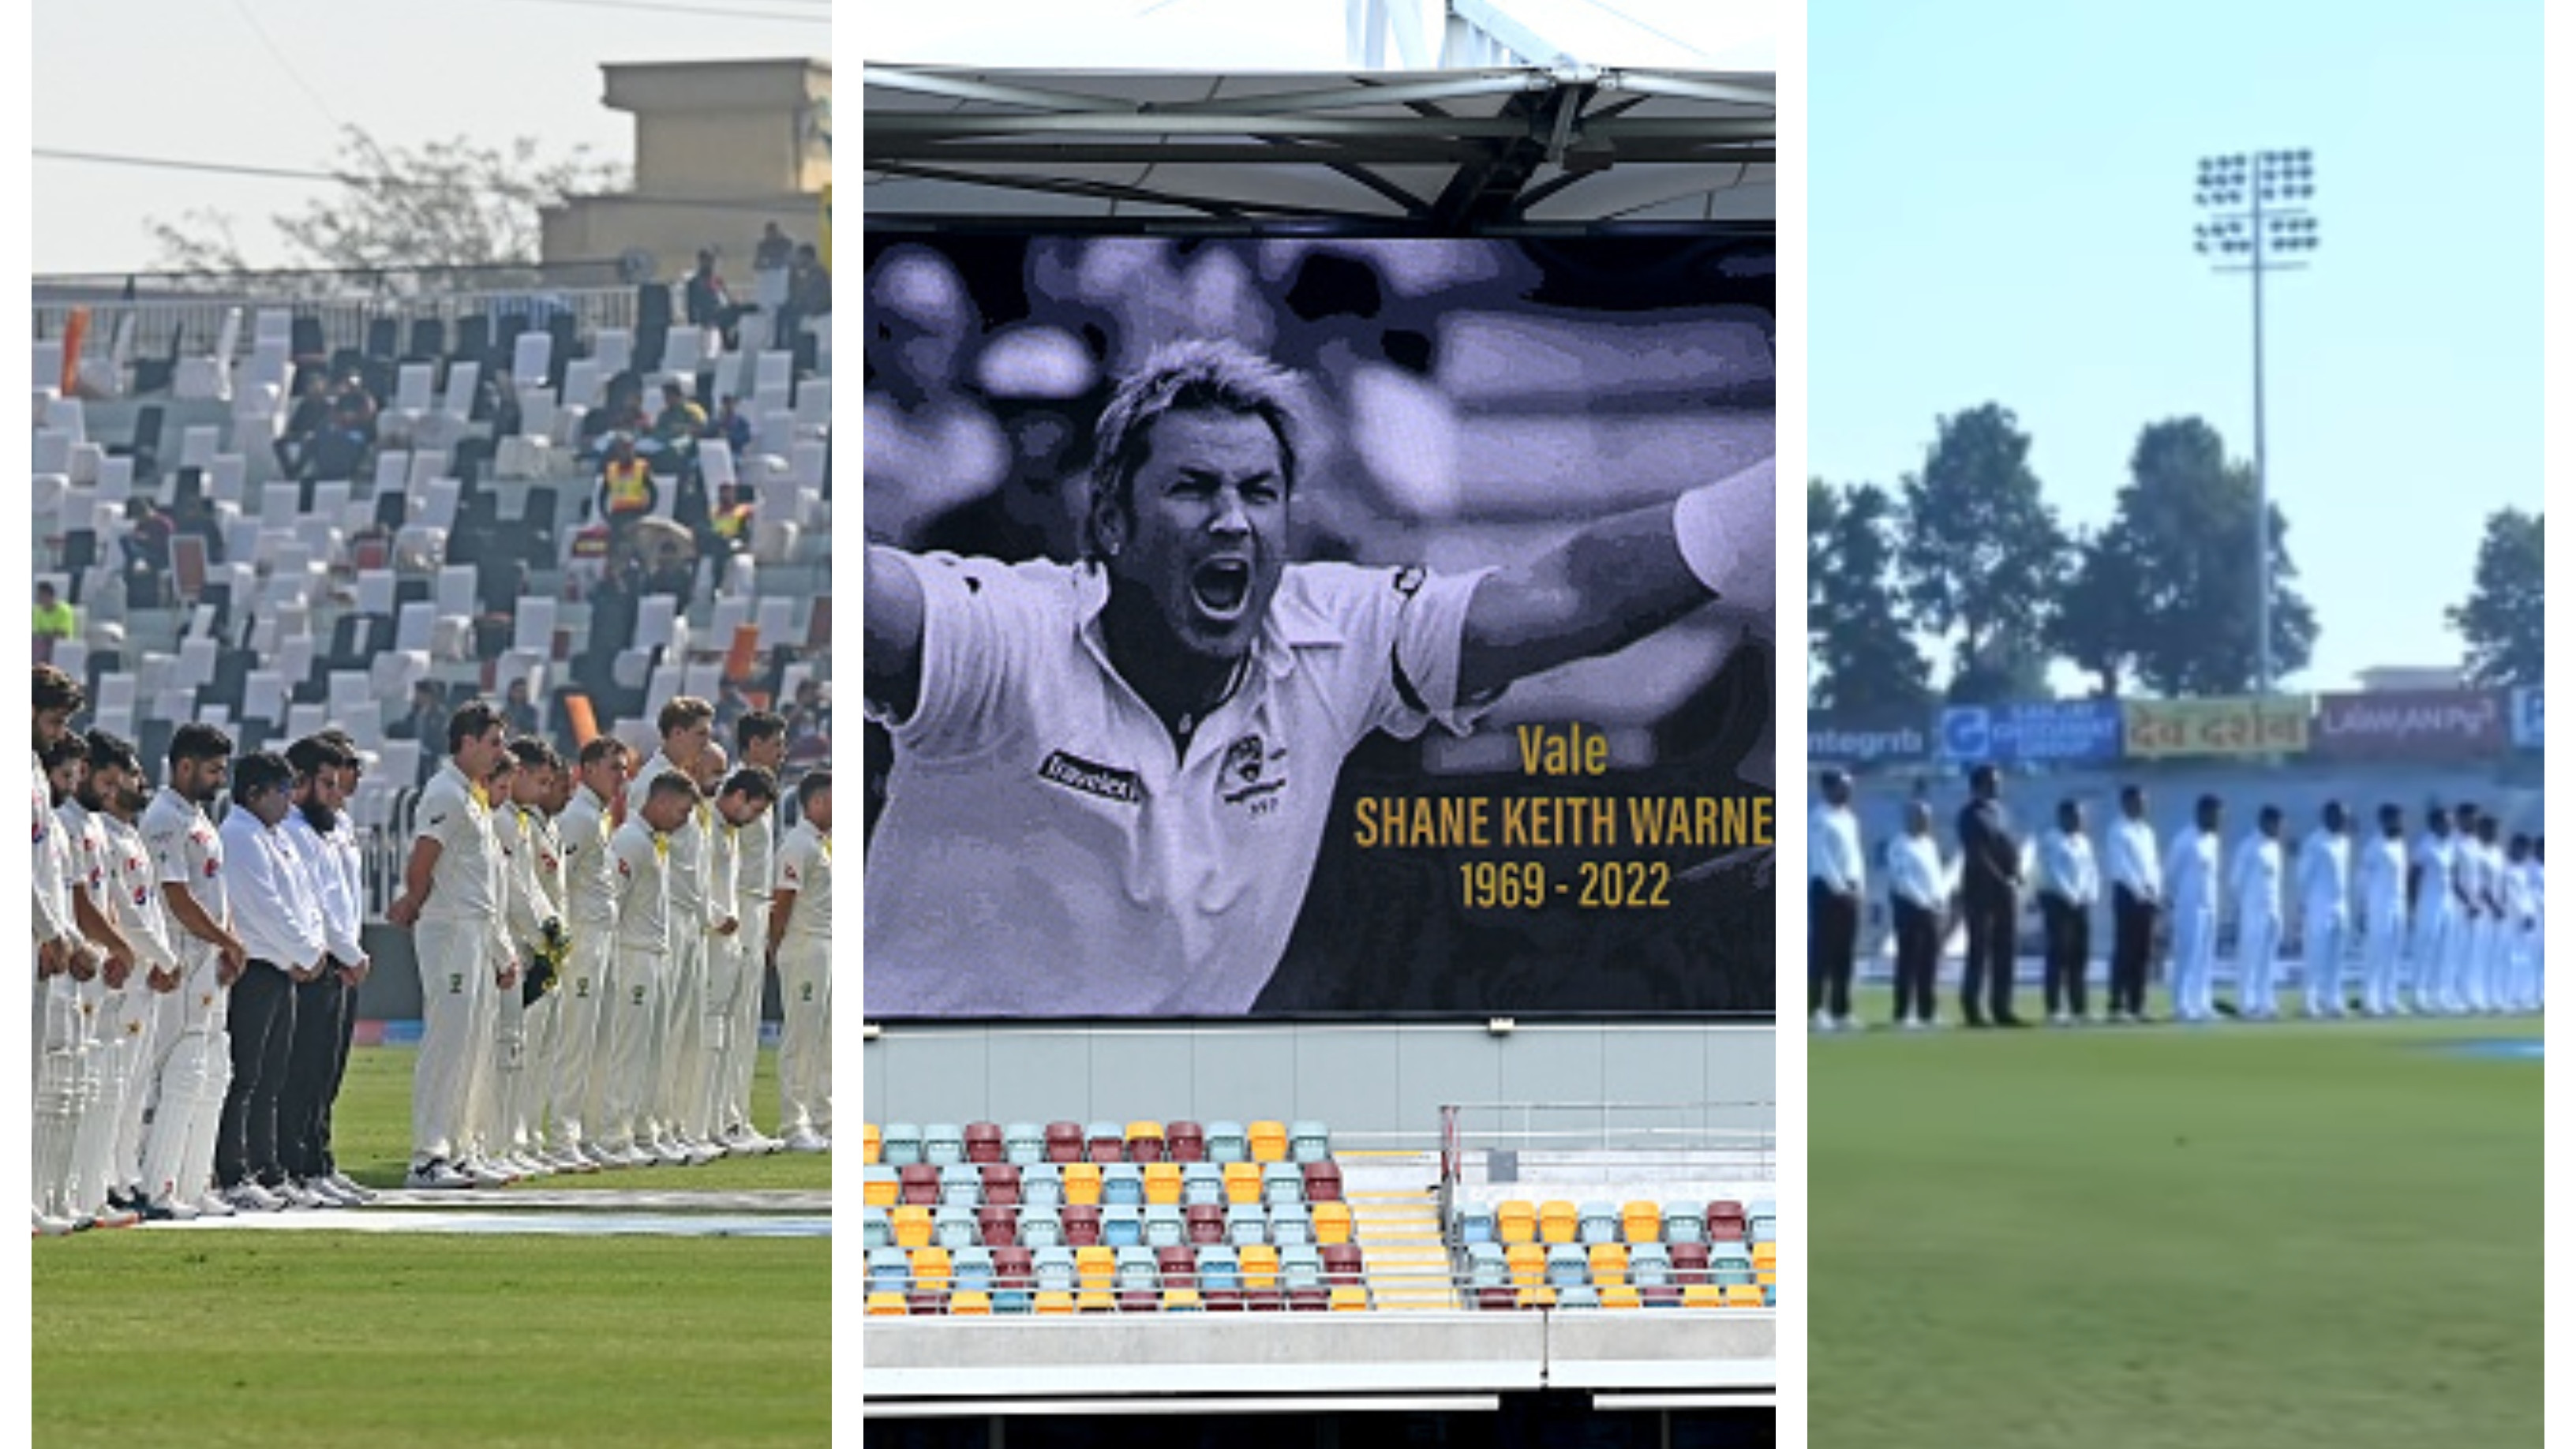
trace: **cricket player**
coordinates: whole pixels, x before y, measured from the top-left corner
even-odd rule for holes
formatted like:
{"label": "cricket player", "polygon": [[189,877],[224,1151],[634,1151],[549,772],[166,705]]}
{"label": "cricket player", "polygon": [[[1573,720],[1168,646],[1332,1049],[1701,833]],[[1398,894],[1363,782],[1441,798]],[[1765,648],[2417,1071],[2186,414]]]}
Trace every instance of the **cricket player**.
{"label": "cricket player", "polygon": [[2311,1019],[2334,1019],[2344,1015],[2343,963],[2348,941],[2347,929],[2351,879],[2351,843],[2346,812],[2340,801],[2329,801],[2323,806],[2320,824],[2302,845],[2296,871],[2302,918],[2305,1014]]}
{"label": "cricket player", "polygon": [[2533,1009],[2530,986],[2530,961],[2537,942],[2536,882],[2531,865],[2531,837],[2518,832],[2508,840],[2501,892],[2505,909],[2502,942],[2497,956],[2495,996],[2497,1011],[2522,1013]]}
{"label": "cricket player", "polygon": [[531,1021],[535,1011],[525,986],[546,937],[549,905],[540,882],[542,844],[530,817],[552,788],[539,763],[548,752],[539,740],[510,741],[487,788],[494,802],[493,827],[502,857],[503,927],[510,960],[521,968],[521,983],[495,997],[494,1085],[482,1135],[496,1166],[518,1178],[545,1175],[553,1170],[533,1157],[528,1110],[543,1068],[536,1052]]}
{"label": "cricket player", "polygon": [[[775,867],[775,808],[740,829],[736,909],[742,925],[734,939],[743,957],[745,987],[737,993],[727,1029],[718,1114],[721,1146],[736,1155],[763,1155],[779,1150],[784,1143],[761,1133],[752,1123],[752,1084],[757,1065],[763,991],[767,973],[770,897]],[[764,709],[746,714],[736,722],[737,752],[742,765],[768,771],[775,789],[787,757],[788,729],[783,716]]]}
{"label": "cricket player", "polygon": [[103,955],[78,931],[70,891],[70,859],[53,807],[43,752],[67,733],[71,719],[86,704],[82,688],[60,669],[41,663],[33,667],[33,749],[31,753],[32,875],[32,933],[36,973],[32,982],[33,1148],[30,1213],[35,1236],[70,1234],[74,1225],[48,1184],[58,1183],[68,1170],[49,1170],[49,1163],[69,1156],[77,1130],[70,1097],[76,1064],[63,1057],[77,1038],[76,1022],[69,1016],[70,988],[57,985],[58,978],[95,977]]}
{"label": "cricket player", "polygon": [[609,1009],[598,1128],[604,1152],[630,1166],[687,1163],[656,1116],[665,1039],[673,1015],[666,1000],[678,932],[668,880],[678,851],[674,836],[690,825],[700,794],[690,775],[673,767],[642,781],[642,793],[610,840],[615,880],[615,997]]}
{"label": "cricket player", "polygon": [[142,820],[185,975],[179,990],[165,997],[155,1033],[157,1105],[145,1148],[144,1186],[151,1201],[166,1208],[188,1201],[205,1215],[231,1216],[236,1209],[214,1187],[215,1145],[232,1072],[227,1025],[231,988],[248,962],[248,947],[235,932],[223,843],[204,810],[226,790],[233,744],[221,729],[193,721],[175,729],[167,752],[167,774]]}
{"label": "cricket player", "polygon": [[1887,855],[1891,908],[1895,937],[1896,1023],[1901,1029],[1922,1030],[1936,1023],[1935,982],[1949,891],[1930,804],[1917,798],[1906,805],[1904,834],[1889,845]]}
{"label": "cricket player", "polygon": [[2100,873],[2085,826],[2080,802],[2070,798],[2059,802],[2054,828],[2042,834],[2038,847],[2037,889],[2045,923],[2044,997],[2050,1025],[2063,1027],[2087,1020],[2086,977],[2089,967],[2092,916],[2100,894]]}
{"label": "cricket player", "polygon": [[2284,816],[2278,807],[2267,804],[2259,809],[2256,828],[2241,841],[2230,868],[2229,893],[2236,915],[2236,959],[2239,1013],[2245,1019],[2267,1021],[2277,1018],[2275,978],[2283,927],[2282,891],[2285,873],[2279,837]]}
{"label": "cricket player", "polygon": [[2454,889],[2461,902],[2460,921],[2446,957],[2446,975],[2458,1014],[2484,1014],[2482,961],[2493,934],[2494,907],[2488,892],[2487,852],[2483,837],[2488,827],[2486,813],[2474,805],[2462,804],[2455,813]]}
{"label": "cricket player", "polygon": [[50,801],[56,827],[49,841],[77,929],[99,952],[99,968],[85,979],[67,974],[56,979],[56,990],[69,990],[56,1025],[69,1030],[68,1059],[49,1053],[48,1062],[57,1068],[58,1101],[70,1111],[70,1132],[55,1137],[50,1186],[63,1214],[78,1228],[131,1226],[140,1218],[112,1204],[106,1149],[113,1143],[113,1122],[104,1114],[108,1043],[103,1034],[104,1021],[120,1007],[133,962],[133,949],[116,926],[99,888],[104,880],[104,839],[76,798],[87,772],[88,746],[84,737],[67,730],[45,750]]}
{"label": "cricket player", "polygon": [[605,1030],[603,1013],[615,995],[617,871],[610,846],[632,756],[616,737],[601,734],[588,741],[579,754],[579,783],[559,817],[558,832],[564,860],[565,916],[571,949],[558,992],[560,1015],[551,1096],[555,1166],[563,1170],[637,1165],[629,1151],[612,1154],[592,1132],[598,1126]]}
{"label": "cricket player", "polygon": [[728,1154],[754,1156],[759,1148],[744,1134],[726,1138],[723,1113],[730,1083],[724,1071],[733,1049],[732,1034],[739,1016],[739,997],[746,992],[757,994],[762,983],[766,940],[756,943],[743,934],[739,905],[742,895],[737,880],[743,854],[741,840],[762,824],[778,793],[774,777],[758,766],[745,766],[723,779],[713,793],[710,884],[711,902],[722,901],[725,918],[709,935],[710,987],[706,1013],[708,1043],[703,1118],[710,1124],[709,1139]]}
{"label": "cricket player", "polygon": [[679,1085],[680,1099],[673,1108],[679,1117],[681,1142],[693,1148],[702,1144],[712,1157],[723,1155],[713,1117],[720,1046],[719,1032],[730,1011],[738,968],[733,948],[741,926],[735,913],[738,897],[735,876],[739,851],[718,807],[729,761],[723,746],[710,740],[689,771],[702,794],[697,820],[703,833],[704,943],[704,984],[699,1004],[698,1049],[686,1064],[686,1075]]}
{"label": "cricket player", "polygon": [[103,1019],[102,1034],[116,1044],[107,1088],[112,1100],[113,1135],[107,1149],[113,1204],[133,1209],[152,1222],[195,1217],[192,1205],[154,1205],[141,1186],[144,1128],[156,1031],[163,1001],[179,988],[182,971],[168,927],[151,853],[136,823],[145,803],[141,765],[131,743],[98,729],[89,735],[90,767],[81,800],[105,832],[106,886],[103,897],[119,930],[134,952],[136,974],[128,979],[119,1015]]}
{"label": "cricket player", "polygon": [[448,723],[448,756],[415,805],[417,824],[401,892],[387,913],[392,925],[414,931],[423,998],[423,1032],[413,1091],[413,1149],[406,1187],[445,1190],[511,1180],[488,1165],[468,1162],[470,1135],[491,1057],[497,994],[517,987],[517,968],[504,949],[500,919],[505,881],[490,799],[483,783],[506,750],[504,724],[498,707],[478,698],[455,710]]}
{"label": "cricket player", "polygon": [[830,1150],[831,984],[830,955],[832,850],[831,775],[827,769],[806,773],[798,788],[799,822],[780,844],[767,945],[780,977],[784,1015],[780,1050],[781,1132],[787,1151],[817,1153]]}
{"label": "cricket player", "polygon": [[2221,832],[2225,808],[2215,795],[2202,795],[2195,803],[2194,822],[2176,834],[2163,865],[2173,920],[2171,988],[2175,1020],[2198,1023],[2214,1020],[2213,981],[2221,892]]}
{"label": "cricket player", "polygon": [[1276,968],[1306,892],[1342,760],[1373,732],[1413,738],[1433,723],[1463,735],[1516,678],[1621,647],[1720,601],[1752,618],[1772,610],[1774,483],[1768,464],[1666,503],[1617,514],[1518,566],[1459,574],[1288,561],[1293,496],[1302,478],[1290,376],[1232,343],[1200,340],[1166,346],[1118,386],[1098,426],[1083,562],[1014,564],[870,546],[863,617],[868,714],[891,731],[896,755],[876,847],[867,853],[869,1010],[892,1015],[1217,1014],[1247,1011]]}
{"label": "cricket player", "polygon": [[2364,1014],[2378,1019],[2404,1012],[2398,978],[2407,921],[2406,908],[2407,857],[2403,810],[2395,804],[2384,804],[2378,812],[2379,833],[2362,847],[2355,866],[2364,939]]}
{"label": "cricket player", "polygon": [[2164,871],[2152,826],[2147,817],[2147,797],[2141,786],[2123,785],[2120,794],[2121,818],[2113,824],[2106,838],[2106,872],[2112,888],[2114,936],[2111,960],[2109,1016],[2112,1021],[2134,1024],[2144,1020],[2148,969],[2157,918],[2164,906]]}
{"label": "cricket player", "polygon": [[2451,1014],[2454,1010],[2445,971],[2454,938],[2461,930],[2461,901],[2454,886],[2459,844],[2453,832],[2451,811],[2437,804],[2428,813],[2425,833],[2415,842],[2408,886],[2413,926],[2410,963],[2413,977],[2414,1011],[2425,1014]]}
{"label": "cricket player", "polygon": [[321,911],[328,960],[321,972],[296,987],[294,1028],[285,1086],[279,1103],[281,1152],[289,1176],[326,1206],[358,1206],[375,1197],[340,1173],[331,1151],[333,1109],[345,1069],[358,983],[371,965],[362,940],[364,885],[361,846],[345,804],[361,764],[356,751],[340,737],[319,734],[295,741],[285,755],[295,774],[295,796],[284,828]]}
{"label": "cricket player", "polygon": [[[689,1087],[701,1071],[707,974],[706,941],[711,923],[707,879],[711,816],[701,789],[691,817],[670,834],[666,883],[670,936],[658,998],[665,1017],[656,1049],[660,1075],[651,1118],[661,1134],[653,1146],[665,1159],[703,1165],[722,1151],[685,1133],[693,1100]],[[626,813],[633,818],[663,772],[678,771],[694,785],[700,758],[712,744],[714,708],[706,700],[684,695],[667,702],[657,720],[662,745],[629,786]]]}
{"label": "cricket player", "polygon": [[1866,883],[1866,868],[1858,823],[1851,808],[1851,783],[1842,771],[1828,769],[1819,778],[1822,800],[1810,823],[1810,1009],[1816,1031],[1828,1032],[1852,1026],[1850,996]]}
{"label": "cricket player", "polygon": [[[514,1110],[524,1129],[533,1166],[542,1173],[559,1169],[556,1137],[549,1135],[547,1112],[561,1040],[561,990],[563,970],[569,960],[563,847],[557,820],[571,797],[572,773],[550,743],[530,737],[513,742],[523,777],[533,771],[544,784],[533,804],[526,807],[525,829],[532,846],[539,937],[548,974],[527,1005],[528,1067],[521,1080],[522,1095]],[[589,1170],[586,1162],[572,1170]]]}

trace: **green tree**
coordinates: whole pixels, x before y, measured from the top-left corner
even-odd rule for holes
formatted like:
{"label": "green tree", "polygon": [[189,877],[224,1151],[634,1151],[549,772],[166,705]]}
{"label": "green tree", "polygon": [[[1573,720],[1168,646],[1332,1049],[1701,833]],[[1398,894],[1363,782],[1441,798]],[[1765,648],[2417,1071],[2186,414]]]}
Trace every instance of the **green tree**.
{"label": "green tree", "polygon": [[1905,477],[1902,496],[1906,546],[1899,558],[1898,575],[1912,622],[1924,632],[1953,639],[1955,652],[1948,696],[1956,701],[1979,701],[2044,690],[2048,628],[2068,565],[2068,540],[2027,462],[2030,440],[2001,405],[1992,403],[1940,420],[1922,473]]}
{"label": "green tree", "polygon": [[2497,687],[2542,683],[2545,659],[2544,579],[2545,575],[2544,514],[2507,508],[2489,516],[2479,550],[2470,598],[2446,611],[2446,622],[2467,644],[2466,667],[2480,685]]}
{"label": "green tree", "polygon": [[1886,490],[1872,483],[1837,489],[1817,478],[1808,484],[1809,702],[1813,709],[1867,715],[1922,707],[1930,696],[1928,664],[1905,623],[1894,586],[1896,505]]}
{"label": "green tree", "polygon": [[[2084,541],[2052,635],[2054,646],[2116,692],[2124,668],[2151,691],[2166,696],[2243,694],[2254,690],[2260,678],[2253,569],[2258,492],[2250,466],[2227,461],[2221,436],[2201,418],[2181,418],[2147,425],[2138,437],[2111,524]],[[2275,507],[2271,512],[2272,654],[2275,682],[2307,666],[2319,631],[2312,608],[2297,591],[2286,518]]]}

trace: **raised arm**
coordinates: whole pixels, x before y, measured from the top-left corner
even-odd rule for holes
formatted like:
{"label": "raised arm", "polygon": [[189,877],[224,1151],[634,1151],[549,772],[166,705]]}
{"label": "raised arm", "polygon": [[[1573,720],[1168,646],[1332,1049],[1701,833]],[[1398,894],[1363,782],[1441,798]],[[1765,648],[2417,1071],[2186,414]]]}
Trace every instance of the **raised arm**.
{"label": "raised arm", "polygon": [[863,676],[865,700],[897,720],[908,718],[917,704],[920,686],[925,606],[921,589],[907,556],[889,546],[871,544],[867,549],[863,601]]}

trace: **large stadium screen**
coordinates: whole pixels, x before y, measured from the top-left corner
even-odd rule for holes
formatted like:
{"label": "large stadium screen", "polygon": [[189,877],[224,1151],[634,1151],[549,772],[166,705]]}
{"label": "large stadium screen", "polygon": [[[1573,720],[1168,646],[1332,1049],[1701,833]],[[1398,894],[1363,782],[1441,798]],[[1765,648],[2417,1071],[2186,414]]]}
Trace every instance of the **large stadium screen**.
{"label": "large stadium screen", "polygon": [[1769,240],[1624,234],[1477,240],[960,234],[870,230],[865,240],[868,791],[864,1003],[871,1020],[1314,1017],[1673,1012],[1767,1016],[1773,1011],[1772,600],[1653,594],[1675,560],[1675,499],[1715,479],[1758,490],[1738,547],[1772,552],[1773,256]]}

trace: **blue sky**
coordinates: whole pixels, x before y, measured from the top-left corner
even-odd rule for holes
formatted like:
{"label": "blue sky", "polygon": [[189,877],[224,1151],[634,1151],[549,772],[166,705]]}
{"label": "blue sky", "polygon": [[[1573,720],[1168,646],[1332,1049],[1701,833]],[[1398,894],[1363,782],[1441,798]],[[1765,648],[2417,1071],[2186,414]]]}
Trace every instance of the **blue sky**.
{"label": "blue sky", "polygon": [[2193,248],[2195,163],[2208,153],[2303,146],[2314,150],[2321,245],[2310,271],[2266,278],[2266,442],[2273,492],[2321,632],[2314,662],[2291,687],[2342,689],[2365,667],[2455,663],[2461,651],[2441,611],[2466,595],[2485,516],[2542,502],[2543,8],[2533,0],[2321,7],[2178,0],[2152,7],[1956,1],[1939,6],[1816,0],[1809,6],[1809,471],[1832,481],[1895,481],[1920,467],[1938,416],[1997,400],[2034,436],[2033,467],[2068,522],[2106,520],[2140,427],[2168,416],[2204,416],[2240,458],[2252,453],[2251,309],[2244,275],[2214,275]]}

